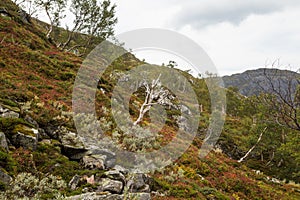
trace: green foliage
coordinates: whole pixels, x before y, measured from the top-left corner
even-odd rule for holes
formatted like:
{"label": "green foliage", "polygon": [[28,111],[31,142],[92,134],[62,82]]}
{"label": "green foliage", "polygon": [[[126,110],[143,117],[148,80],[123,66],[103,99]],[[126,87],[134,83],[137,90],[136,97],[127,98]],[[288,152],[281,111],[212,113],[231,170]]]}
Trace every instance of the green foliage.
{"label": "green foliage", "polygon": [[199,189],[201,193],[208,197],[209,198],[215,198],[221,200],[228,200],[231,198],[227,197],[218,191],[214,188],[206,187],[204,187]]}
{"label": "green foliage", "polygon": [[16,162],[9,153],[6,152],[2,149],[0,149],[0,171],[2,167],[5,171],[6,171],[11,175],[13,175],[16,171],[17,167],[17,163]]}
{"label": "green foliage", "polygon": [[73,22],[73,27],[70,31],[67,27],[68,35],[66,41],[62,45],[62,49],[65,49],[68,45],[71,50],[75,47],[70,46],[72,41],[75,39],[75,33],[78,32],[87,34],[88,37],[83,44],[78,43],[74,46],[82,46],[86,48],[90,46],[93,42],[94,38],[99,38],[106,39],[114,34],[113,26],[116,24],[117,20],[115,16],[115,10],[116,6],[111,4],[110,0],[106,0],[99,3],[95,0],[72,0],[72,2],[70,10],[73,14],[75,18]]}
{"label": "green foliage", "polygon": [[33,159],[37,170],[43,173],[50,173],[54,175],[62,177],[63,180],[70,181],[73,176],[81,170],[81,168],[78,162],[72,161],[71,161],[66,157],[61,154],[60,149],[59,147],[54,145],[48,144],[39,144],[36,152],[33,152]]}
{"label": "green foliage", "polygon": [[55,26],[59,26],[60,24],[60,20],[64,18],[65,17],[63,13],[64,13],[67,2],[66,0],[34,0],[34,5],[39,8],[43,10],[47,16],[50,22],[50,23],[49,27],[48,25],[47,38],[50,39],[52,33]]}
{"label": "green foliage", "polygon": [[7,188],[6,184],[4,184],[1,180],[0,182],[0,192],[3,191],[5,191]]}
{"label": "green foliage", "polygon": [[17,126],[17,128],[21,126],[21,125],[25,125],[31,127],[33,126],[24,120],[25,119],[19,118],[4,118],[0,117],[0,130],[1,130],[6,133],[7,132],[13,132],[13,131]]}
{"label": "green foliage", "polygon": [[5,192],[1,192],[0,195],[1,199],[13,199],[17,198],[28,199],[58,199],[58,197],[62,198],[61,191],[65,189],[66,189],[66,184],[62,179],[61,181],[58,177],[51,175],[49,175],[45,177],[40,179],[37,177],[29,173],[21,173],[17,175],[17,176],[12,182],[9,187]]}
{"label": "green foliage", "polygon": [[145,129],[139,126],[134,126],[126,130],[122,130],[124,131],[122,135],[113,134],[119,138],[123,137],[122,145],[124,145],[128,150],[133,151],[145,151],[151,149],[158,149],[160,146],[158,142],[158,137],[159,137],[158,133],[153,132],[147,129]]}

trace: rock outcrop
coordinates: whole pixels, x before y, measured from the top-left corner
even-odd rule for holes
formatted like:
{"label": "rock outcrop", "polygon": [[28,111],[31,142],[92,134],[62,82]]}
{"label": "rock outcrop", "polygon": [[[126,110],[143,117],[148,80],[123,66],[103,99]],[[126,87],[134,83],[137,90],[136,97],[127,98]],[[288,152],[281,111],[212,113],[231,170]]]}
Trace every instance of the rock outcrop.
{"label": "rock outcrop", "polygon": [[115,194],[107,194],[103,193],[91,192],[92,193],[87,193],[70,197],[66,198],[69,200],[107,200],[121,200],[128,199],[145,200],[149,200],[151,199],[151,195],[148,193],[130,193],[121,195]]}
{"label": "rock outcrop", "polygon": [[68,157],[73,160],[78,160],[82,159],[87,151],[87,149],[84,144],[80,137],[78,137],[76,133],[70,131],[65,127],[59,127],[54,131],[53,135],[57,135],[58,138],[62,145],[62,153]]}
{"label": "rock outcrop", "polygon": [[19,118],[18,108],[14,108],[10,109],[6,108],[5,107],[0,105],[0,117],[5,118]]}
{"label": "rock outcrop", "polygon": [[7,185],[12,181],[12,177],[11,177],[3,171],[2,170],[0,167],[0,182],[1,182]]}
{"label": "rock outcrop", "polygon": [[36,150],[37,146],[38,138],[39,133],[37,129],[34,129],[24,125],[17,125],[13,131],[11,139],[11,143],[16,147],[22,147],[26,149]]}
{"label": "rock outcrop", "polygon": [[8,150],[8,145],[6,137],[4,133],[2,132],[0,132],[0,147],[7,152]]}

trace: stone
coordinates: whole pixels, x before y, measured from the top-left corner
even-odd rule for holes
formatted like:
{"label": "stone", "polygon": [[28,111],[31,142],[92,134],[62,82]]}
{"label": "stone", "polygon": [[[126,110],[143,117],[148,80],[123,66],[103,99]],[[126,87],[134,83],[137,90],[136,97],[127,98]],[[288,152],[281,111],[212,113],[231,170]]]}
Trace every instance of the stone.
{"label": "stone", "polygon": [[185,105],[181,105],[179,106],[180,108],[181,113],[188,115],[191,115],[192,113],[190,109],[186,106]]}
{"label": "stone", "polygon": [[7,153],[9,149],[8,146],[7,140],[5,134],[2,132],[0,132],[0,147],[2,147]]}
{"label": "stone", "polygon": [[129,193],[128,198],[129,199],[146,200],[151,200],[151,194],[149,193]]}
{"label": "stone", "polygon": [[68,130],[64,127],[60,127],[55,131],[54,135],[57,135],[62,145],[62,153],[68,157],[73,160],[80,160],[84,156],[87,151],[83,142],[77,135],[77,134]]}
{"label": "stone", "polygon": [[97,183],[101,186],[98,187],[98,191],[103,192],[107,191],[108,192],[116,194],[121,194],[123,190],[124,185],[123,184],[121,181],[114,180],[106,178],[101,178],[99,182]]}
{"label": "stone", "polygon": [[[107,169],[111,168],[115,165],[116,159],[116,154],[107,149],[94,149],[87,151],[84,157],[85,159],[86,160],[82,162],[85,163],[94,163],[94,166],[104,166],[100,168],[99,167],[95,167],[93,168],[103,169]],[[91,167],[92,167],[92,165],[88,165]],[[87,161],[89,162],[86,162]]]}
{"label": "stone", "polygon": [[37,141],[36,137],[25,135],[19,132],[18,133],[12,136],[12,140],[11,140],[14,146],[17,147],[22,147],[26,149],[36,150],[37,145]]}
{"label": "stone", "polygon": [[14,130],[14,133],[10,141],[16,147],[22,147],[26,149],[36,150],[37,146],[38,138],[38,134],[39,134],[37,129],[33,129],[28,127],[24,125],[17,125]]}
{"label": "stone", "polygon": [[7,185],[9,185],[12,180],[12,177],[11,177],[7,174],[0,168],[0,181]]}
{"label": "stone", "polygon": [[129,170],[119,165],[116,165],[112,168],[115,170],[125,175],[127,175],[129,172]]}
{"label": "stone", "polygon": [[49,124],[45,127],[43,127],[44,130],[47,135],[52,139],[58,139],[58,130],[57,132],[58,128],[57,127],[50,124]]}
{"label": "stone", "polygon": [[82,158],[82,163],[85,168],[90,169],[98,169],[102,170],[105,169],[105,162],[106,156],[104,155],[87,155]]}
{"label": "stone", "polygon": [[65,199],[72,200],[123,200],[124,198],[124,196],[122,195],[112,194],[106,193],[90,192],[88,193],[82,194],[74,196],[68,197]]}
{"label": "stone", "polygon": [[149,200],[151,199],[151,195],[148,193],[131,193],[124,195],[100,193],[96,192],[90,192],[88,193],[82,194],[74,196],[68,197],[65,199],[72,200],[122,200],[127,199],[144,200]]}
{"label": "stone", "polygon": [[76,175],[70,180],[70,183],[69,181],[68,185],[71,190],[75,190],[76,189],[78,184],[79,184],[80,178],[80,176]]}
{"label": "stone", "polygon": [[146,175],[141,173],[137,173],[132,175],[131,176],[128,181],[126,187],[128,188],[129,192],[136,193],[142,192],[145,193],[149,193],[150,191],[150,187],[148,183],[149,183],[148,179],[149,179]]}
{"label": "stone", "polygon": [[106,177],[111,179],[120,181],[124,184],[126,183],[126,179],[124,175],[120,172],[116,170],[111,170],[104,173],[104,174]]}
{"label": "stone", "polygon": [[9,109],[5,108],[0,105],[0,117],[5,118],[19,118],[20,114],[19,116],[19,113],[16,112]]}

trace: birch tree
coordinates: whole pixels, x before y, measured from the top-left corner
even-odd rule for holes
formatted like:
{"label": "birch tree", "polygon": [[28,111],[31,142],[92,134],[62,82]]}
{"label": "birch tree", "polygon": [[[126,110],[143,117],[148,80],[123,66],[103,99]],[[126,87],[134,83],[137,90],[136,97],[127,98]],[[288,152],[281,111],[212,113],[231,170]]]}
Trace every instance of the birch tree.
{"label": "birch tree", "polygon": [[48,29],[46,35],[47,39],[51,39],[51,35],[54,29],[54,27],[58,27],[60,24],[61,20],[65,17],[64,12],[67,4],[67,0],[35,0],[35,5],[43,10],[46,14],[48,18],[49,22],[49,24],[47,28]]}
{"label": "birch tree", "polygon": [[146,95],[145,99],[139,111],[139,115],[137,119],[133,124],[135,126],[141,122],[145,114],[150,110],[153,105],[158,105],[156,104],[164,105],[170,100],[169,98],[171,95],[169,91],[162,87],[160,80],[161,75],[159,75],[157,79],[151,81],[153,82],[149,83],[146,80],[143,84],[143,87],[145,87],[145,91]]}
{"label": "birch tree", "polygon": [[243,162],[250,154],[256,147],[259,143],[261,140],[263,135],[267,129],[267,128],[266,126],[262,132],[261,132],[257,141],[248,151],[243,157],[238,160],[238,162]]}
{"label": "birch tree", "polygon": [[98,37],[105,39],[113,35],[114,31],[113,27],[116,23],[117,19],[115,16],[115,11],[116,5],[111,4],[110,0],[105,0],[101,2],[103,3],[98,3],[97,0],[72,0],[71,2],[70,11],[75,17],[73,21],[72,28],[68,26],[67,27],[68,34],[68,38],[60,45],[63,50],[70,45],[71,42],[74,38],[74,33],[82,33],[87,34],[87,38],[83,44],[76,44],[68,49],[68,52],[76,48],[89,46],[92,42],[93,38]]}

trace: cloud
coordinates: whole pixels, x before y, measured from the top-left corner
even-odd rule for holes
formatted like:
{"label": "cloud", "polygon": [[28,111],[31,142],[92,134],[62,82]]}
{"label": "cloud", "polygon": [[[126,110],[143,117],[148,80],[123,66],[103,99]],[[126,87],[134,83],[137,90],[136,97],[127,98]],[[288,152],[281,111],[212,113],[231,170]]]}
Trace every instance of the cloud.
{"label": "cloud", "polygon": [[[113,0],[117,5],[117,14],[119,18],[119,22],[116,28],[118,33],[139,28],[165,28],[174,30],[187,36],[199,44],[208,54],[212,59],[218,68],[221,75],[230,74],[264,66],[265,62],[269,60],[272,61],[279,58],[282,64],[286,65],[290,64],[295,69],[300,66],[300,59],[299,55],[300,47],[300,26],[299,22],[300,14],[300,0],[294,0],[202,0],[151,0]],[[139,58],[145,58],[148,62],[152,63],[157,60],[160,62],[168,62],[168,60],[176,60],[161,54],[160,60],[148,52],[147,52]]]}
{"label": "cloud", "polygon": [[248,69],[252,69],[264,66],[267,61],[273,61],[277,59],[280,59],[282,65],[286,66],[291,65],[292,69],[295,70],[299,68],[300,60],[299,56],[300,44],[300,24],[297,22],[300,17],[299,7],[290,8],[280,12],[276,12],[266,15],[253,15],[244,20],[237,26],[236,26],[231,23],[221,23],[202,29],[197,29],[191,26],[186,26],[179,31],[192,38],[205,49],[215,63],[219,70],[220,74],[229,74],[246,71]]}
{"label": "cloud", "polygon": [[262,1],[258,0],[221,0],[223,1],[217,0],[203,1],[185,0],[185,4],[181,4],[181,8],[173,20],[174,26],[179,29],[187,25],[190,25],[196,28],[202,28],[209,25],[213,25],[224,22],[228,22],[237,25],[239,24],[248,17],[252,15],[262,15],[269,14],[275,12],[281,11],[286,8],[300,5],[300,1],[294,0],[287,0],[283,1],[279,0],[266,0]]}

